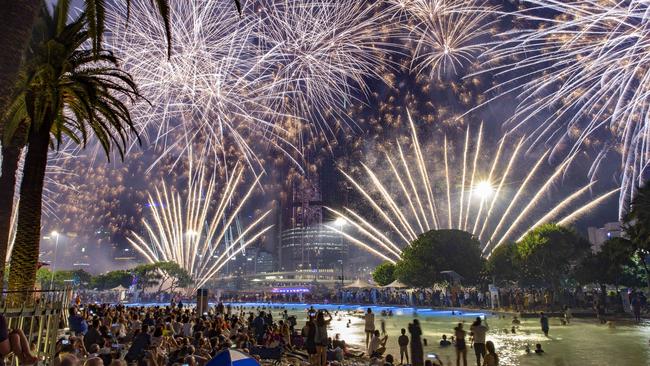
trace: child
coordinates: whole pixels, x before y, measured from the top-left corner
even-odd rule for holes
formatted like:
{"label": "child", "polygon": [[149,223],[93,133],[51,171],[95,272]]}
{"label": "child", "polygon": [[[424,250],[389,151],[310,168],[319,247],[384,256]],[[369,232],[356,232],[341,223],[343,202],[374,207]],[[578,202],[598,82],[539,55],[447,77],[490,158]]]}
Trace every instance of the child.
{"label": "child", "polygon": [[407,335],[404,333],[406,333],[406,329],[402,328],[401,330],[401,334],[398,338],[398,343],[400,350],[400,363],[404,365],[404,358],[406,358],[406,362],[408,365],[409,361],[408,350],[409,339]]}

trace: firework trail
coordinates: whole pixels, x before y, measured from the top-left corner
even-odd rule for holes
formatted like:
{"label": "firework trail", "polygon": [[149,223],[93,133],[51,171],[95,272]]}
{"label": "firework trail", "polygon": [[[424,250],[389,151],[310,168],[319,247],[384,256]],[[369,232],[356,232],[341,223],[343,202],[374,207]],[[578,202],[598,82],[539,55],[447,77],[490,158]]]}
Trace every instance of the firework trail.
{"label": "firework trail", "polygon": [[620,152],[622,169],[619,198],[619,217],[625,213],[627,201],[634,196],[636,187],[643,183],[650,158],[650,103],[650,2],[643,0],[604,1],[600,0],[524,0],[522,9],[512,14],[502,14],[507,18],[516,20],[521,25],[503,34],[504,40],[492,45],[483,55],[486,61],[496,62],[496,66],[489,67],[479,72],[493,74],[505,80],[491,90],[496,94],[490,101],[512,92],[520,99],[516,112],[506,125],[511,130],[532,126],[533,133],[526,140],[532,147],[541,144],[555,144],[557,153],[567,145],[572,147],[564,156],[572,156],[581,148],[588,147],[594,137],[609,140],[593,163],[590,174],[594,178],[607,151]]}
{"label": "firework trail", "polygon": [[489,6],[484,0],[391,0],[394,17],[400,20],[401,31],[399,37],[406,46],[406,51],[412,54],[412,58],[410,68],[418,74],[428,72],[428,77],[442,79],[445,75],[462,76],[462,71],[470,64],[476,61],[476,57],[486,50],[485,41],[492,33],[492,21],[496,8]]}
{"label": "firework trail", "polygon": [[[57,213],[60,206],[59,198],[64,191],[76,191],[76,187],[70,183],[69,178],[77,176],[75,172],[71,170],[67,167],[67,163],[73,158],[79,158],[77,144],[67,139],[57,150],[49,150],[48,157],[44,180],[42,200],[42,207],[45,218],[57,221],[60,219]],[[19,205],[20,183],[22,179],[26,152],[24,148],[20,158],[16,178],[16,182],[17,186],[14,195],[14,201],[9,230],[9,239],[7,251],[7,262],[12,251],[17,227],[17,218]]]}
{"label": "firework trail", "polygon": [[[543,167],[550,150],[533,160],[526,158],[523,149],[525,138],[514,141],[507,135],[501,139],[495,151],[486,151],[483,142],[482,125],[474,138],[468,127],[461,159],[445,135],[441,156],[431,157],[430,153],[425,153],[420,145],[415,125],[409,115],[411,135],[411,154],[407,156],[408,146],[397,140],[395,149],[384,153],[388,168],[370,167],[362,163],[362,169],[369,180],[366,185],[343,171],[345,177],[364,199],[378,218],[374,224],[366,215],[348,208],[341,210],[327,208],[348,223],[353,230],[347,232],[331,227],[356,244],[389,261],[393,262],[399,258],[400,248],[408,245],[422,233],[435,229],[456,229],[468,231],[477,237],[483,245],[483,253],[489,256],[492,250],[505,242],[518,240],[535,226],[554,221],[567,224],[586,214],[618,191],[617,189],[600,194],[592,199],[589,194],[596,182],[590,182],[567,195],[556,194],[553,190],[575,157],[573,156],[549,171]],[[444,172],[444,177],[431,178],[435,171]],[[382,180],[377,174],[387,170],[388,176]],[[460,161],[449,161],[457,154]],[[395,240],[388,235],[386,231],[394,233]],[[437,164],[427,164],[437,159]]]}
{"label": "firework trail", "polygon": [[263,213],[243,229],[237,230],[234,226],[240,226],[239,217],[242,208],[247,202],[260,178],[259,176],[246,189],[242,197],[236,198],[246,168],[239,163],[233,170],[225,185],[219,188],[215,171],[210,172],[203,159],[195,161],[190,151],[187,185],[183,190],[173,191],[164,182],[149,197],[150,219],[142,219],[147,234],[146,238],[134,232],[127,238],[129,242],[148,262],[171,261],[176,262],[192,276],[195,288],[199,288],[216,275],[225,264],[268,231],[272,226],[261,227],[260,223],[269,215],[270,210]]}

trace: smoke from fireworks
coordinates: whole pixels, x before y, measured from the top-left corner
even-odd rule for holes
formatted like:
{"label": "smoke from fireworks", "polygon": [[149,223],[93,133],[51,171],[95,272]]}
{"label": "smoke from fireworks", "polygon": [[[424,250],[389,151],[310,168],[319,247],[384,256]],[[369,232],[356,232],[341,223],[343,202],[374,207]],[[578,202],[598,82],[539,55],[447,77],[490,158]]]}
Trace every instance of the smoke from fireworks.
{"label": "smoke from fireworks", "polygon": [[496,42],[484,55],[485,59],[500,64],[481,72],[505,77],[505,81],[495,87],[496,98],[512,92],[520,98],[518,108],[506,126],[512,130],[532,125],[534,132],[527,137],[532,146],[542,143],[556,144],[556,152],[560,152],[567,145],[573,148],[564,155],[570,157],[578,150],[589,145],[591,139],[604,137],[610,141],[594,161],[590,173],[592,177],[597,174],[605,155],[612,150],[620,153],[622,172],[619,208],[619,217],[626,210],[626,200],[634,196],[635,187],[643,182],[650,156],[650,106],[648,97],[650,90],[650,2],[639,0],[609,1],[592,0],[525,0],[521,11],[503,16],[512,17],[522,25],[503,34],[505,40]]}
{"label": "smoke from fireworks", "polygon": [[[532,162],[522,153],[523,139],[516,140],[512,149],[509,135],[502,138],[495,152],[484,151],[482,124],[474,140],[468,127],[462,151],[457,154],[445,135],[442,145],[442,156],[437,156],[440,166],[428,164],[433,158],[429,153],[425,154],[419,140],[415,125],[409,115],[411,134],[411,156],[406,146],[398,140],[394,150],[385,152],[386,169],[361,163],[369,183],[364,184],[347,173],[343,174],[364,199],[378,218],[376,223],[362,213],[348,208],[342,210],[328,209],[350,224],[352,229],[358,233],[358,238],[345,230],[339,231],[353,242],[386,260],[393,261],[399,258],[401,247],[408,245],[420,234],[433,229],[458,229],[470,232],[482,242],[484,253],[488,254],[498,246],[508,241],[518,240],[534,227],[552,221],[567,225],[583,215],[618,191],[612,190],[591,198],[589,193],[596,182],[591,182],[566,195],[556,195],[552,189],[559,181],[574,157],[567,160],[547,173],[543,166],[549,154],[548,150]],[[388,178],[383,178],[377,174],[382,171],[389,171]],[[444,176],[434,176],[435,172],[444,172]],[[394,238],[385,232],[394,232]]]}
{"label": "smoke from fireworks", "polygon": [[146,239],[133,231],[128,239],[129,243],[149,262],[170,261],[176,262],[189,273],[193,280],[195,288],[199,288],[216,275],[224,265],[269,230],[272,226],[261,227],[261,224],[271,211],[267,211],[255,218],[253,222],[243,228],[239,219],[241,210],[253,192],[259,177],[248,187],[241,198],[236,197],[245,169],[242,165],[237,165],[224,186],[219,188],[215,171],[210,172],[204,160],[194,161],[190,153],[189,168],[186,188],[181,191],[170,189],[164,182],[149,197],[150,218],[142,220],[147,233]]}

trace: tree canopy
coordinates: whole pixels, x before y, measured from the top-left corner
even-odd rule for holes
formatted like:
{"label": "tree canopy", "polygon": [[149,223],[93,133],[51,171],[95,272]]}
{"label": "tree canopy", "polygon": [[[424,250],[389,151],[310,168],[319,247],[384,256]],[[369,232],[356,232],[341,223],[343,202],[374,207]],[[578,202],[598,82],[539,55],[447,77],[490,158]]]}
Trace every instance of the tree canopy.
{"label": "tree canopy", "polygon": [[155,263],[143,264],[133,268],[132,272],[134,273],[137,287],[143,291],[148,288],[154,287],[158,287],[157,292],[171,292],[180,287],[186,287],[192,284],[192,279],[187,271],[174,262],[157,262]]}
{"label": "tree canopy", "polygon": [[640,264],[644,270],[646,279],[646,285],[650,288],[650,270],[648,267],[648,260],[650,257],[650,183],[646,183],[644,186],[639,188],[637,194],[631,203],[631,208],[624,220],[624,226],[626,234],[630,238],[635,254],[638,258]]}
{"label": "tree canopy", "polygon": [[517,281],[519,275],[518,267],[515,258],[517,248],[514,243],[506,243],[495,248],[485,264],[485,270],[486,274],[493,277],[496,283],[501,283],[511,281]]}
{"label": "tree canopy", "polygon": [[483,264],[479,241],[467,232],[459,230],[432,230],[421,235],[402,251],[401,259],[397,263],[395,267],[395,277],[407,285],[420,288],[429,287],[437,282],[441,282],[447,279],[441,272],[451,270],[461,275],[466,283],[474,283],[478,280]]}
{"label": "tree canopy", "polygon": [[373,279],[378,285],[383,286],[387,285],[391,283],[395,280],[395,264],[388,262],[384,262],[375,268],[372,274]]}
{"label": "tree canopy", "polygon": [[553,224],[544,224],[532,230],[523,237],[516,245],[515,261],[520,270],[520,278],[523,285],[559,286],[562,279],[568,277],[576,264],[588,253],[590,246],[589,242],[575,232],[574,230]]}

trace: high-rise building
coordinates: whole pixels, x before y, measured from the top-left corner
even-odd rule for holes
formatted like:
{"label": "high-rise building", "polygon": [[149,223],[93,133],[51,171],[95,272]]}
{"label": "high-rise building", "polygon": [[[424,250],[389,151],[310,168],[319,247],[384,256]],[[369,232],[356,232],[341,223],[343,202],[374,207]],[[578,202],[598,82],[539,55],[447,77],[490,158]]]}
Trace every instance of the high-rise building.
{"label": "high-rise building", "polygon": [[337,232],[321,224],[304,227],[299,227],[282,231],[281,246],[283,255],[281,265],[282,268],[287,271],[294,270],[311,270],[340,269],[339,261],[344,259],[348,249],[347,241]]}
{"label": "high-rise building", "polygon": [[297,182],[293,184],[292,194],[290,228],[282,231],[279,248],[279,259],[280,269],[285,271],[307,269],[330,269],[339,268],[338,262],[347,252],[347,241],[339,234],[323,225],[322,198],[318,175],[311,174]]}
{"label": "high-rise building", "polygon": [[597,252],[599,251],[604,242],[612,238],[623,237],[624,233],[620,222],[611,222],[605,224],[603,228],[591,227],[588,228],[588,239],[592,246],[592,251]]}

